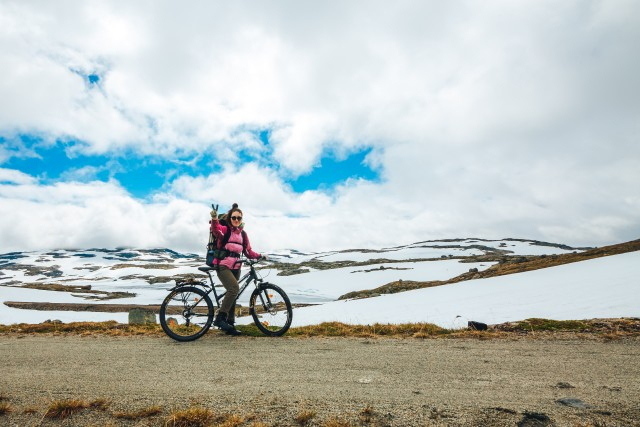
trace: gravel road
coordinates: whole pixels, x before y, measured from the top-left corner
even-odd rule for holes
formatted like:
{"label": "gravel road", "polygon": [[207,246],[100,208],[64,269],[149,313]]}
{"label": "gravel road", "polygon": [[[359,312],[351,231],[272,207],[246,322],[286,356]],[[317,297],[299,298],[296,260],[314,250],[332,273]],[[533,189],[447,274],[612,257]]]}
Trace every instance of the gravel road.
{"label": "gravel road", "polygon": [[[193,343],[177,343],[167,338],[148,337],[0,336],[0,356],[3,366],[0,382],[0,400],[11,408],[11,412],[0,417],[0,425],[163,425],[171,411],[187,408],[195,404],[212,409],[219,414],[239,414],[246,418],[244,425],[299,425],[295,418],[302,413],[315,414],[308,425],[324,425],[341,420],[356,425],[530,425],[640,425],[640,341],[637,337],[611,341],[567,339],[519,339],[509,340],[439,339],[247,338],[233,338],[212,333]],[[107,399],[112,402],[106,411],[86,410],[63,421],[52,421],[43,417],[50,403],[67,399]],[[132,422],[114,418],[113,413],[147,408],[155,404],[165,409],[161,415]],[[568,406],[557,401],[573,397]]]}

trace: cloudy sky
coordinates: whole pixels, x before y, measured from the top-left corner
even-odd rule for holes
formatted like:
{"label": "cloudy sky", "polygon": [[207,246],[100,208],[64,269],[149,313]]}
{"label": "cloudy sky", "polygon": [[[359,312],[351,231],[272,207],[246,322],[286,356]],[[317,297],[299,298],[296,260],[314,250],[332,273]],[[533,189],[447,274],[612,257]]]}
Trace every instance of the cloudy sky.
{"label": "cloudy sky", "polygon": [[430,239],[466,237],[536,239],[575,245],[597,246],[640,238],[640,2],[634,1],[293,1],[0,1],[0,9],[0,252],[37,249],[135,246],[202,252],[207,239],[209,207],[212,202],[226,209],[236,201],[244,211],[246,227],[256,251],[286,248],[313,250],[392,246]]}

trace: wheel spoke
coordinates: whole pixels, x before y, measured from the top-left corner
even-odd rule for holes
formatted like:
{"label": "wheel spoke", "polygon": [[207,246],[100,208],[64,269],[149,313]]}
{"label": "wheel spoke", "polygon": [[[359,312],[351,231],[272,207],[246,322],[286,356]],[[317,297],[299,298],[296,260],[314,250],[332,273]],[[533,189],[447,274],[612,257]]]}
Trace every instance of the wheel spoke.
{"label": "wheel spoke", "polygon": [[204,291],[198,288],[192,287],[177,288],[166,298],[161,307],[160,314],[160,318],[163,329],[171,338],[181,341],[187,341],[199,338],[208,330],[211,324],[213,316],[213,307],[211,301]]}
{"label": "wheel spoke", "polygon": [[274,285],[268,284],[263,287],[260,291],[255,291],[252,295],[250,303],[251,312],[255,323],[260,330],[267,335],[282,335],[287,331],[291,323],[292,312],[291,305],[287,296],[281,289]]}

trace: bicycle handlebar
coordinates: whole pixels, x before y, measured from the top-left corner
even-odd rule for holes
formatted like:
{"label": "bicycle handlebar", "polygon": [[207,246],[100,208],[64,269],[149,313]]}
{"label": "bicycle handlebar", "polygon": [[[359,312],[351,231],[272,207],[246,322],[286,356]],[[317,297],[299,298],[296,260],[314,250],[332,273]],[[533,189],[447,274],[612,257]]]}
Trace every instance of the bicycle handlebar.
{"label": "bicycle handlebar", "polygon": [[257,259],[241,258],[242,263],[251,266],[253,266],[261,261],[261,259],[259,258]]}

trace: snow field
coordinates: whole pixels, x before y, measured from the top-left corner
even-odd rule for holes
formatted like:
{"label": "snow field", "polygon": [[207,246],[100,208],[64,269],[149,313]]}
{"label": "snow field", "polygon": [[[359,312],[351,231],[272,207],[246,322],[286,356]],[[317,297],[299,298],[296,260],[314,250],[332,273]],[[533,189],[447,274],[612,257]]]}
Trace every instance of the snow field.
{"label": "snow field", "polygon": [[[500,240],[491,242],[469,239],[459,242],[423,242],[377,252],[346,251],[317,254],[301,254],[294,251],[281,251],[282,260],[293,264],[313,259],[320,261],[364,261],[383,258],[396,260],[426,258],[439,259],[434,261],[387,263],[323,270],[313,269],[308,273],[278,277],[276,269],[259,270],[264,279],[283,288],[294,303],[318,304],[294,310],[293,327],[332,321],[356,324],[429,322],[448,328],[466,327],[467,320],[495,323],[537,317],[562,320],[582,318],[640,316],[640,280],[632,268],[639,264],[640,252],[625,254],[514,275],[471,281],[360,300],[334,301],[340,296],[353,291],[372,289],[397,280],[418,281],[446,280],[467,272],[470,268],[487,269],[492,263],[463,263],[448,256],[468,256],[484,253],[471,245],[487,246],[511,251],[516,255],[536,255],[574,252],[554,247],[535,245],[528,242]],[[119,254],[97,251],[28,253],[12,262],[42,267],[58,266],[63,275],[58,278],[27,274],[22,270],[4,270],[5,275],[0,275],[0,324],[38,323],[48,319],[58,319],[64,322],[113,320],[127,322],[128,313],[108,313],[14,310],[1,303],[5,301],[130,304],[160,304],[175,282],[150,284],[141,278],[127,278],[132,275],[153,276],[167,276],[179,274],[199,274],[197,257],[179,258],[165,252],[149,253],[128,250]],[[7,285],[14,281],[36,283],[60,283],[66,285],[89,285],[95,290],[110,292],[133,292],[135,297],[100,301],[81,299],[82,294],[28,289]],[[168,270],[141,268],[143,263],[168,264],[177,267]],[[252,290],[250,286],[241,297],[238,303],[246,305]],[[127,268],[111,269],[115,264],[129,264]],[[440,245],[446,246],[459,245],[463,248],[433,248]],[[96,256],[73,256],[80,253]],[[99,267],[93,271],[87,267]]]}
{"label": "snow field", "polygon": [[615,317],[640,317],[640,275],[637,270],[640,260],[640,252],[633,252],[545,269],[485,279],[466,281],[448,285],[411,291],[365,299],[332,302],[319,306],[294,309],[293,326],[302,326],[333,321],[355,324],[389,323],[394,324],[426,322],[447,328],[466,327],[466,321],[471,320],[492,324],[521,320],[534,317],[561,320]]}

